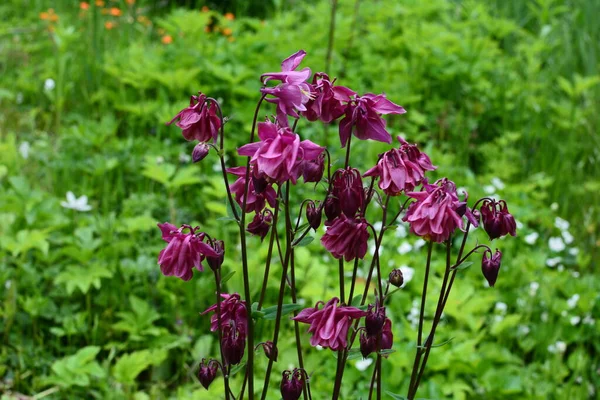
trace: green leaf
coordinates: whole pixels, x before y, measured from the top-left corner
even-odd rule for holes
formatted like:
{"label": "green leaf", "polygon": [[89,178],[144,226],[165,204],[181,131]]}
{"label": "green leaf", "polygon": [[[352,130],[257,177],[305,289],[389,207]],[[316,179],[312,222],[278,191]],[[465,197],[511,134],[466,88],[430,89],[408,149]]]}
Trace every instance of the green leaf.
{"label": "green leaf", "polygon": [[[273,306],[263,309],[262,311],[264,314],[263,318],[266,320],[273,320],[276,318],[278,306]],[[282,307],[282,311],[281,315],[284,316],[296,310],[302,309],[304,307],[299,304],[284,304]]]}
{"label": "green leaf", "polygon": [[305,246],[311,243],[314,239],[314,237],[308,235],[304,237],[293,247],[298,247]]}
{"label": "green leaf", "polygon": [[228,281],[235,275],[236,271],[234,270],[232,271],[231,271],[221,278],[221,285],[225,284]]}
{"label": "green leaf", "polygon": [[173,164],[165,163],[158,164],[152,157],[148,156],[145,160],[143,167],[142,175],[147,177],[160,183],[166,186],[166,187],[170,187],[170,179],[175,172],[176,168]]}
{"label": "green leaf", "polygon": [[73,355],[65,357],[53,363],[51,369],[53,373],[49,378],[45,379],[46,383],[56,385],[65,388],[73,386],[78,386],[85,387],[90,385],[90,377],[102,378],[105,376],[105,372],[95,360],[96,355],[100,352],[100,347],[96,346],[89,346],[81,349]]}
{"label": "green leaf", "polygon": [[388,394],[392,399],[401,400],[406,400],[406,397],[396,394],[393,393],[386,390],[386,394]]}
{"label": "green leaf", "polygon": [[143,350],[124,355],[120,358],[114,366],[112,372],[113,377],[118,381],[124,384],[133,384],[137,376],[144,370],[152,365],[156,366],[161,364],[167,357],[167,351],[161,349],[159,350]]}
{"label": "green leaf", "polygon": [[469,261],[470,262],[464,262],[460,264],[454,268],[451,269],[453,270],[464,270],[468,268],[472,265],[473,265],[473,262]]}
{"label": "green leaf", "polygon": [[114,274],[105,266],[96,264],[92,264],[87,267],[72,265],[67,267],[66,270],[58,274],[54,279],[54,284],[64,284],[69,295],[71,295],[78,288],[84,295],[88,292],[92,286],[99,290],[101,286],[101,278],[111,278]]}
{"label": "green leaf", "polygon": [[188,166],[180,169],[177,173],[171,182],[171,187],[176,189],[183,186],[196,184],[202,181],[199,175],[199,169],[195,166]]}
{"label": "green leaf", "polygon": [[351,306],[358,307],[359,307],[362,299],[362,295],[358,295],[354,296],[351,302]]}

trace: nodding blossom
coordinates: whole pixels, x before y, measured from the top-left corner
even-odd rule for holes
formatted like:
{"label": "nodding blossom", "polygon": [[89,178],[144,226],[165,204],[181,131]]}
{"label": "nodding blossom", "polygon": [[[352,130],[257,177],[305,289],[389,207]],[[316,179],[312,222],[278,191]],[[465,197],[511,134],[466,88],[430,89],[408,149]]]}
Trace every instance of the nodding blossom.
{"label": "nodding blossom", "polygon": [[[260,179],[254,179],[254,172],[253,169],[250,173],[250,179],[248,185],[248,196],[246,202],[246,212],[254,211],[258,213],[262,211],[267,203],[272,207],[274,207],[276,203],[276,193],[271,184]],[[244,202],[244,192],[245,186],[246,166],[227,168],[227,172],[239,177],[234,183],[230,185],[230,191],[234,194],[236,202],[242,207]],[[263,181],[265,185],[261,185]]]}
{"label": "nodding blossom", "polygon": [[218,362],[213,359],[207,361],[204,358],[200,364],[198,374],[198,378],[203,387],[208,390],[209,386],[214,380],[216,376],[218,369]]}
{"label": "nodding blossom", "polygon": [[182,129],[182,133],[185,139],[189,141],[196,140],[203,142],[207,142],[211,140],[216,141],[221,124],[221,120],[216,114],[216,106],[206,101],[207,99],[206,95],[199,93],[198,96],[191,96],[190,102],[190,106],[180,111],[167,125],[174,123],[178,119],[177,126]]}
{"label": "nodding blossom", "polygon": [[341,86],[334,86],[328,75],[324,73],[320,72],[314,74],[311,86],[311,95],[309,100],[306,105],[307,110],[301,113],[310,121],[320,120],[325,123],[330,123],[343,115],[345,111],[346,105],[356,93],[347,87]]}
{"label": "nodding blossom", "polygon": [[157,224],[162,233],[162,239],[168,243],[167,247],[160,252],[158,260],[162,273],[166,276],[175,276],[185,281],[191,280],[193,274],[192,269],[195,268],[199,271],[203,271],[202,261],[207,257],[218,257],[218,253],[208,244],[204,243],[205,233],[201,232],[197,232],[197,228],[193,228],[188,225],[183,225],[178,229],[173,225],[169,223]]}
{"label": "nodding blossom", "polygon": [[305,376],[304,371],[296,368],[292,371],[286,370],[282,373],[282,380],[280,385],[280,389],[281,395],[283,400],[298,400],[302,392],[304,384]]}
{"label": "nodding blossom", "polygon": [[490,287],[494,286],[496,282],[501,264],[502,253],[497,249],[493,255],[489,249],[486,249],[483,255],[482,260],[482,272]]}
{"label": "nodding blossom", "polygon": [[368,314],[366,312],[354,307],[344,306],[338,306],[339,300],[337,297],[332,299],[324,305],[322,309],[318,307],[324,302],[318,302],[314,308],[308,308],[301,311],[296,317],[291,318],[300,322],[310,324],[308,332],[313,333],[309,343],[313,346],[319,345],[335,351],[347,348],[347,336],[349,328],[353,320],[360,318]]}
{"label": "nodding blossom", "polygon": [[[220,294],[223,299],[220,304],[221,312],[221,328],[227,325],[232,325],[239,326],[243,333],[245,334],[247,325],[247,308],[245,302],[243,301],[238,293],[228,294]],[[210,312],[216,312],[211,318],[211,331],[217,331],[219,324],[217,313],[217,304],[214,304],[200,314],[204,315]]]}
{"label": "nodding blossom", "polygon": [[481,217],[485,231],[487,232],[491,240],[510,234],[512,236],[516,236],[516,223],[514,217],[509,213],[507,205],[504,200],[496,201],[491,199],[484,200],[480,210],[481,212]]}
{"label": "nodding blossom", "polygon": [[364,209],[365,197],[365,193],[363,189],[362,181],[360,173],[356,168],[347,167],[347,168],[337,170],[334,174],[332,180],[332,188],[331,192],[334,200],[338,201],[341,211],[349,218],[353,218],[359,210]]}
{"label": "nodding blossom", "polygon": [[273,219],[273,214],[269,209],[265,209],[262,213],[257,212],[254,217],[252,221],[248,224],[247,228],[247,232],[260,237],[262,242],[268,233],[272,223]]}
{"label": "nodding blossom", "polygon": [[401,144],[400,148],[394,148],[384,153],[379,160],[377,165],[367,171],[363,176],[374,176],[380,178],[378,184],[379,188],[384,191],[387,195],[396,196],[400,194],[404,191],[411,191],[422,182],[426,171],[431,171],[437,169],[432,164],[429,157],[426,154],[419,151],[416,145],[409,144],[401,136],[397,137]]}
{"label": "nodding blossom", "polygon": [[344,258],[347,262],[357,258],[363,259],[367,251],[367,244],[369,236],[367,228],[367,221],[363,218],[348,218],[342,213],[328,226],[326,232],[320,240],[323,245],[335,258],[339,259]]}

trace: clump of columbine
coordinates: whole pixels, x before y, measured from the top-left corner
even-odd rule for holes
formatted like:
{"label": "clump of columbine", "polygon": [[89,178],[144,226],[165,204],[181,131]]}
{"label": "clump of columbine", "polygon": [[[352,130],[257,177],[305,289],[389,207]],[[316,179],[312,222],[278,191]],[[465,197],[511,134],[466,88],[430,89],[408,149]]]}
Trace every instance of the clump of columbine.
{"label": "clump of columbine", "polygon": [[[307,54],[302,49],[283,60],[280,72],[263,73],[260,78],[263,85],[248,141],[236,150],[245,160],[245,165],[227,166],[225,161],[224,133],[225,121],[219,102],[202,93],[191,97],[190,104],[173,118],[187,141],[198,141],[192,152],[192,162],[202,162],[213,148],[219,158],[228,205],[228,218],[238,226],[240,247],[213,237],[199,227],[188,225],[159,224],[163,240],[168,243],[158,256],[161,273],[188,281],[193,277],[193,270],[204,272],[203,262],[208,263],[214,279],[216,302],[200,314],[212,313],[209,327],[218,337],[220,359],[202,359],[196,376],[207,390],[220,370],[223,376],[225,399],[255,398],[254,376],[262,372],[254,363],[255,351],[262,347],[267,359],[260,399],[265,399],[272,381],[273,364],[278,360],[278,345],[284,317],[289,313],[297,336],[297,369],[283,371],[279,386],[283,400],[311,397],[308,372],[318,366],[304,364],[303,324],[308,324],[309,345],[337,352],[337,365],[331,399],[339,399],[345,367],[351,351],[360,351],[363,357],[375,357],[368,395],[356,395],[371,398],[373,392],[381,393],[383,360],[394,352],[393,316],[387,314],[387,307],[394,293],[407,284],[399,268],[384,272],[380,252],[386,231],[406,222],[411,233],[428,242],[421,302],[426,302],[432,257],[438,256],[437,247],[442,247],[446,267],[434,315],[424,315],[425,303],[421,306],[415,356],[410,376],[408,399],[414,399],[421,382],[442,314],[461,265],[475,253],[482,252],[482,272],[491,287],[498,282],[502,251],[481,243],[467,249],[470,228],[481,224],[491,240],[507,235],[516,236],[516,224],[504,200],[483,198],[469,208],[467,191],[458,191],[454,182],[445,176],[430,183],[426,175],[437,169],[421,147],[398,136],[399,145],[381,154],[372,167],[362,172],[353,162],[352,138],[392,143],[391,129],[384,115],[402,115],[407,111],[383,94],[361,93],[340,85],[325,72],[312,73],[309,67],[299,68]],[[305,299],[316,306],[297,311],[304,281],[297,279],[294,248],[312,242],[311,232],[321,235],[320,242],[337,266],[337,276],[339,295],[326,302],[321,299]],[[344,164],[332,172],[331,150],[302,136],[307,122],[338,123]],[[263,278],[250,280],[248,269],[248,241],[252,241],[253,254],[261,243],[268,247]],[[222,293],[225,273],[229,276],[241,268],[244,293]],[[279,294],[269,313],[264,312],[268,279],[279,278]],[[229,376],[234,365],[247,369],[238,395],[229,384]],[[267,314],[276,321],[274,330],[257,337],[254,325],[262,324]],[[366,279],[358,279],[361,262],[367,266]],[[271,263],[281,263],[281,272],[270,273]],[[225,248],[237,249],[228,263]],[[297,193],[312,193],[311,198],[297,200]],[[295,190],[294,185],[309,184],[311,190]],[[262,110],[263,105],[274,104],[274,110]],[[364,152],[361,148],[357,156],[362,161]],[[425,320],[432,320],[427,333]],[[354,265],[349,276],[347,265]],[[258,300],[251,296],[259,290]],[[229,174],[236,178],[230,183]]]}

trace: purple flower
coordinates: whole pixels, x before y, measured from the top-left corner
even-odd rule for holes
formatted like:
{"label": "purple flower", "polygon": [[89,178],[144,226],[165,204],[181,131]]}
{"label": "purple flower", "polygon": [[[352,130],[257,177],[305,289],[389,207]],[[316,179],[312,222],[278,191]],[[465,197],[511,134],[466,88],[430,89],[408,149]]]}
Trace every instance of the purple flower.
{"label": "purple flower", "polygon": [[386,129],[386,121],[380,116],[383,114],[402,114],[406,112],[402,107],[388,100],[384,94],[376,95],[369,93],[362,96],[358,96],[351,100],[346,109],[344,118],[340,122],[339,130],[342,147],[345,147],[352,133],[358,138],[362,140],[370,139],[387,143],[393,142],[391,136]]}
{"label": "purple flower", "polygon": [[272,341],[265,341],[267,342],[259,343],[259,344],[263,349],[265,356],[269,359],[273,359],[276,363],[278,356],[278,351],[277,347],[275,347]]}
{"label": "purple flower", "polygon": [[246,344],[246,332],[239,326],[231,323],[225,325],[222,330],[221,348],[222,348],[225,363],[229,365],[235,365],[239,363],[243,357]]}
{"label": "purple flower", "polygon": [[486,250],[483,255],[482,260],[482,272],[491,287],[495,285],[501,265],[502,254],[497,248],[495,253],[492,256],[491,250],[487,249]]}
{"label": "purple flower", "polygon": [[378,300],[375,305],[369,305],[365,319],[365,329],[368,335],[378,335],[382,330],[386,317],[385,307],[380,307]]}
{"label": "purple flower", "polygon": [[190,102],[190,106],[180,111],[167,125],[173,124],[178,118],[180,120],[175,124],[182,129],[182,133],[185,139],[189,141],[193,140],[197,140],[201,142],[207,142],[211,140],[216,141],[221,124],[220,118],[216,114],[216,107],[206,102],[206,96],[200,92],[198,96],[191,96]]}
{"label": "purple flower", "polygon": [[198,374],[198,378],[203,387],[208,390],[209,387],[215,378],[218,370],[218,363],[216,360],[212,359],[207,362],[204,358],[200,364]]}
{"label": "purple flower", "polygon": [[336,171],[332,179],[332,194],[338,201],[342,211],[348,218],[353,218],[357,212],[363,208],[365,200],[365,196],[360,173],[356,168],[347,167],[346,169],[340,169]]}
{"label": "purple flower", "polygon": [[312,182],[320,182],[323,176],[324,170],[324,157],[325,153],[323,152],[313,160],[306,160],[302,162],[302,173],[305,183]]}
{"label": "purple flower", "polygon": [[262,213],[256,213],[252,221],[248,225],[246,230],[253,235],[260,236],[261,240],[262,241],[266,235],[267,235],[272,223],[273,217],[272,213],[269,209],[265,209]]}
{"label": "purple flower", "polygon": [[321,72],[314,74],[311,89],[311,95],[309,100],[306,104],[307,110],[301,113],[310,121],[315,121],[318,119],[325,123],[329,123],[343,115],[345,111],[346,105],[356,93],[347,87],[339,86],[334,86],[327,74]]}
{"label": "purple flower", "polygon": [[192,160],[195,164],[196,163],[204,159],[209,153],[210,147],[204,142],[199,142],[194,148],[192,154]]}
{"label": "purple flower", "polygon": [[282,374],[282,380],[280,386],[280,390],[283,400],[298,400],[302,392],[304,384],[304,374],[302,370],[298,369],[294,369],[293,371],[285,370]]}
{"label": "purple flower", "polygon": [[291,318],[300,322],[310,324],[308,332],[313,333],[309,343],[313,346],[319,345],[335,351],[347,348],[347,336],[348,330],[353,320],[358,319],[366,315],[366,312],[354,307],[342,306],[338,307],[339,299],[333,298],[320,309],[317,307],[323,302],[318,302],[314,308],[308,308],[301,311],[296,317]]}
{"label": "purple flower", "polygon": [[321,224],[322,214],[322,207],[318,206],[311,200],[307,202],[306,209],[306,217],[310,226],[316,231]]}
{"label": "purple flower", "polygon": [[[381,339],[380,343],[379,350],[384,350],[391,349],[393,345],[393,335],[391,327],[391,320],[387,317],[384,324],[381,335]],[[383,355],[386,359],[389,355]]]}
{"label": "purple flower", "polygon": [[[264,209],[266,201],[271,207],[274,207],[276,203],[276,193],[271,184],[267,184],[258,191],[255,187],[255,182],[259,182],[260,180],[254,179],[254,174],[251,170],[251,178],[248,185],[248,197],[246,201],[246,212],[252,212],[250,211],[260,212]],[[239,177],[230,187],[231,192],[235,195],[236,202],[242,207],[244,200],[244,193],[245,183],[246,167],[240,166],[241,167],[228,168],[227,172]]]}
{"label": "purple flower", "polygon": [[218,270],[221,266],[224,260],[225,246],[223,240],[212,240],[208,242],[214,250],[217,255],[216,257],[207,256],[206,259],[207,262],[213,271]]}
{"label": "purple flower", "polygon": [[360,345],[360,352],[365,359],[368,355],[377,350],[377,336],[373,335],[368,335],[366,331],[362,328],[359,341]]}
{"label": "purple flower", "polygon": [[363,258],[367,251],[367,243],[369,236],[367,228],[367,221],[363,218],[355,218],[349,219],[344,214],[340,214],[327,228],[326,232],[320,240],[323,245],[335,258],[340,259],[343,257],[346,261],[350,261],[355,258]]}
{"label": "purple flower", "polygon": [[483,202],[481,209],[481,216],[484,228],[491,240],[504,236],[508,234],[516,237],[516,223],[513,216],[509,212],[505,201],[503,200],[498,201],[485,199]]}
{"label": "purple flower", "polygon": [[396,287],[400,288],[403,284],[404,283],[404,279],[402,271],[398,268],[391,271],[388,278],[389,283]]}
{"label": "purple flower", "polygon": [[281,64],[282,72],[266,73],[261,76],[261,81],[265,84],[271,80],[278,80],[282,82],[274,87],[265,87],[261,89],[261,93],[273,96],[275,98],[266,98],[266,101],[277,104],[277,119],[281,126],[288,126],[287,116],[299,117],[297,111],[306,111],[305,104],[310,100],[311,88],[307,81],[311,74],[310,68],[305,68],[300,71],[294,71],[298,66],[307,53],[303,49],[286,58]]}
{"label": "purple flower", "polygon": [[363,176],[374,176],[380,178],[378,185],[387,195],[394,196],[398,195],[404,191],[411,191],[422,182],[426,171],[431,171],[437,169],[432,164],[429,157],[425,153],[421,153],[416,146],[408,143],[398,135],[398,139],[401,144],[400,148],[390,150],[383,154],[379,160],[376,166],[367,171]]}
{"label": "purple flower", "polygon": [[[161,271],[165,276],[175,276],[185,281],[191,280],[193,274],[192,269],[195,268],[199,271],[203,271],[202,261],[207,257],[216,257],[217,253],[207,244],[203,242],[205,236],[204,232],[196,233],[196,229],[188,225],[183,225],[178,229],[170,223],[158,224],[162,232],[162,239],[168,243],[167,247],[161,251],[158,257],[158,264],[160,265]],[[189,232],[184,233],[185,229]]]}
{"label": "purple flower", "polygon": [[324,205],[324,211],[327,219],[324,225],[331,225],[334,219],[338,217],[341,213],[341,205],[338,199],[331,195],[326,198]]}
{"label": "purple flower", "polygon": [[[221,294],[221,296],[224,300],[220,303],[221,313],[221,326],[222,330],[227,326],[233,325],[234,326],[239,327],[240,331],[245,334],[247,325],[247,309],[244,301],[242,301],[238,293],[232,294]],[[217,331],[219,323],[216,313],[217,309],[217,304],[216,303],[201,313],[202,316],[210,312],[216,312],[211,318],[211,331]]]}

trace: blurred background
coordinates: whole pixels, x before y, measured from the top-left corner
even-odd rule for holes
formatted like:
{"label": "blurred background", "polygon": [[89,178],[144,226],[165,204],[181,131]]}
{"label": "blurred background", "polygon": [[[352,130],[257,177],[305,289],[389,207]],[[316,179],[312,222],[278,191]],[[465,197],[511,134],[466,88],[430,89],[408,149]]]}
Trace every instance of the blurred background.
{"label": "blurred background", "polygon": [[[214,284],[209,274],[197,273],[189,283],[161,276],[155,259],[163,245],[156,222],[195,223],[214,236],[235,244],[236,226],[216,219],[227,214],[217,158],[213,154],[196,166],[190,163],[193,144],[185,141],[177,128],[164,126],[199,90],[220,100],[229,121],[226,126],[229,164],[238,163],[234,149],[247,141],[263,72],[279,70],[281,60],[301,48],[309,53],[302,65],[327,73],[358,92],[383,93],[408,110],[407,114],[388,118],[389,131],[419,145],[439,168],[432,177],[447,176],[469,191],[471,201],[486,195],[505,199],[518,222],[518,237],[491,243],[505,254],[496,288],[488,288],[479,270],[479,260],[459,275],[435,340],[450,342],[432,352],[419,397],[434,399],[595,399],[600,385],[600,279],[596,267],[599,260],[600,119],[600,3],[596,0],[428,0],[289,0],[168,1],[148,0],[4,0],[0,5],[0,336],[0,392],[3,398],[213,399],[223,397],[220,377],[206,392],[194,377],[201,357],[217,357],[216,337],[208,331],[208,318],[197,315],[214,302]],[[394,350],[384,364],[383,393],[406,394],[412,362],[425,255],[424,242],[408,236],[405,225],[388,234],[381,253],[384,269],[403,268],[407,283],[391,300],[388,311],[394,323]],[[316,241],[296,251],[299,295],[308,306],[336,295],[337,265]],[[305,360],[315,400],[329,397],[337,362],[331,353],[310,348]],[[374,360],[350,359],[342,392],[345,399],[366,398]],[[269,398],[277,399],[280,373],[296,363],[292,324],[286,318]],[[341,157],[337,128],[299,122],[300,135],[322,144]],[[242,291],[238,249],[230,245],[224,266],[228,292]],[[370,168],[387,145],[362,141],[356,167]],[[251,237],[251,273],[261,277],[267,248]],[[257,341],[269,340],[272,322],[260,321]],[[271,280],[265,305],[275,305],[279,279]],[[257,388],[267,359],[257,352]],[[434,262],[434,286],[439,285],[443,263]],[[468,243],[489,240],[477,230]],[[233,388],[240,388],[243,372],[233,376]],[[255,279],[251,290],[257,294],[261,279]],[[277,262],[272,273],[277,277],[282,271]],[[312,189],[297,189],[307,197]]]}

